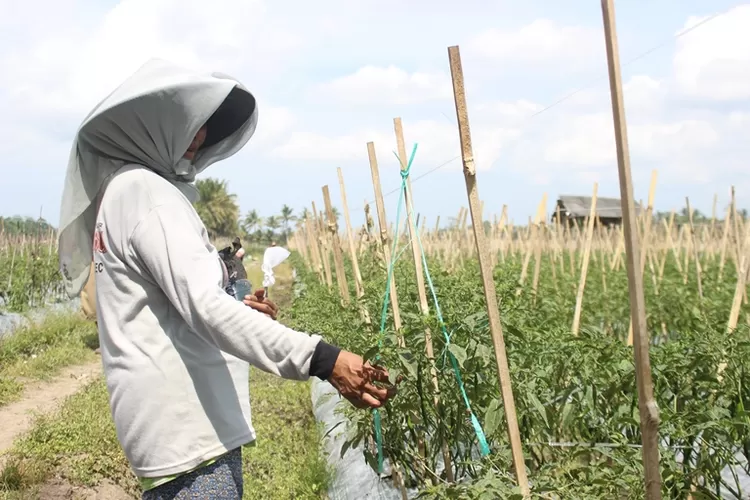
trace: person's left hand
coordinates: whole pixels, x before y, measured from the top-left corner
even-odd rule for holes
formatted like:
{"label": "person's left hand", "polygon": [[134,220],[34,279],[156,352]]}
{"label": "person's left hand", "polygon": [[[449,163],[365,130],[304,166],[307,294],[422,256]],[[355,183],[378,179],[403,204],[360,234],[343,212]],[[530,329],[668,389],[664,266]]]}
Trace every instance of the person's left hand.
{"label": "person's left hand", "polygon": [[397,393],[396,386],[390,385],[386,387],[379,386],[374,383],[389,384],[389,374],[386,368],[371,365],[370,362],[365,362],[361,356],[342,350],[339,354],[328,382],[346,399],[357,408],[380,408]]}
{"label": "person's left hand", "polygon": [[255,295],[246,295],[243,301],[244,304],[266,315],[275,320],[277,318],[278,310],[278,306],[267,298],[259,298]]}

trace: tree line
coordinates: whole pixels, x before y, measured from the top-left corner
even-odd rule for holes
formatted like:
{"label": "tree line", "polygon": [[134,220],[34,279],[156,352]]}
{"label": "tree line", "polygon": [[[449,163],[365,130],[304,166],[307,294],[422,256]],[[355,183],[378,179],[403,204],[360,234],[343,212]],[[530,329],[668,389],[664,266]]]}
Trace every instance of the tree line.
{"label": "tree line", "polygon": [[[263,217],[255,208],[242,215],[235,194],[229,192],[227,181],[213,178],[197,179],[196,186],[200,194],[200,199],[194,205],[211,238],[227,236],[240,236],[249,243],[268,244],[274,241],[286,243],[294,227],[306,219],[309,214],[307,207],[297,215],[292,208],[284,204],[278,213]],[[0,217],[0,234],[12,236],[31,236],[44,235],[56,228],[43,218],[16,216]],[[709,222],[711,217],[694,208],[693,213],[693,222],[698,224]],[[675,216],[675,222],[680,225],[688,222],[687,208],[683,207]],[[653,216],[656,222],[670,219],[671,212],[656,211]],[[745,221],[750,214],[748,209],[737,209],[738,216]],[[458,226],[457,217],[449,217],[448,222],[449,228]],[[337,208],[333,207],[334,217],[339,220],[340,214]],[[725,211],[717,215],[717,223],[723,220]],[[490,221],[484,221],[485,229],[489,230],[491,226]]]}
{"label": "tree line", "polygon": [[26,216],[27,217],[18,216],[4,217],[0,216],[0,234],[15,236],[44,236],[50,231],[56,229],[43,218],[36,219]]}
{"label": "tree line", "polygon": [[[195,207],[205,226],[211,238],[239,235],[242,239],[250,243],[267,244],[274,242],[286,243],[296,224],[303,222],[310,212],[305,208],[299,215],[295,214],[294,209],[284,204],[278,213],[268,216],[262,216],[255,208],[242,215],[235,194],[229,192],[227,181],[213,178],[205,178],[196,181],[196,186],[199,192],[199,200],[195,203]],[[338,221],[339,215],[338,210],[334,206],[334,215]]]}
{"label": "tree line", "polygon": [[[713,218],[711,216],[703,213],[697,209],[693,209],[693,222],[698,224],[710,222]],[[675,222],[678,224],[685,224],[689,223],[689,215],[687,207],[683,207],[680,211],[675,213]],[[656,211],[654,216],[655,221],[659,222],[662,220],[669,220],[671,216],[671,212],[661,211]],[[747,220],[749,213],[747,209],[741,208],[743,209],[737,208],[737,215],[743,220]],[[716,221],[723,221],[726,214],[726,209],[716,215]]]}

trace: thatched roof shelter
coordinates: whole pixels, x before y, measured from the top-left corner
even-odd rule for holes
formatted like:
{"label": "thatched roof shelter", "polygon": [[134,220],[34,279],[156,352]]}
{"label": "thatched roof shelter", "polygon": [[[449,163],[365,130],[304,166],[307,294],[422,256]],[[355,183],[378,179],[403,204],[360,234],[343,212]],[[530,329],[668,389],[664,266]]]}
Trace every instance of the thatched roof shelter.
{"label": "thatched roof shelter", "polygon": [[[560,209],[561,219],[583,219],[589,216],[591,208],[592,197],[588,196],[583,196],[561,195],[557,201],[557,205]],[[617,198],[597,197],[596,208],[595,212],[603,223],[616,224],[620,224],[622,217],[621,200]],[[636,214],[640,214],[640,207],[636,205]],[[556,215],[556,209],[553,213],[553,220]]]}

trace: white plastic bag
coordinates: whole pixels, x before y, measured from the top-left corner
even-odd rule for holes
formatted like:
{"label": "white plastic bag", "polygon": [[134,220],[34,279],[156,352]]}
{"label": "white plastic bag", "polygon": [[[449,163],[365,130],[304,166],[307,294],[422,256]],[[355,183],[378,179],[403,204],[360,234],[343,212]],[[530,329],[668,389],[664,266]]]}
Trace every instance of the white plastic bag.
{"label": "white plastic bag", "polygon": [[264,254],[263,261],[261,268],[264,274],[263,283],[262,282],[264,288],[270,287],[275,283],[275,279],[273,269],[283,262],[289,257],[290,253],[286,248],[274,246],[267,248]]}

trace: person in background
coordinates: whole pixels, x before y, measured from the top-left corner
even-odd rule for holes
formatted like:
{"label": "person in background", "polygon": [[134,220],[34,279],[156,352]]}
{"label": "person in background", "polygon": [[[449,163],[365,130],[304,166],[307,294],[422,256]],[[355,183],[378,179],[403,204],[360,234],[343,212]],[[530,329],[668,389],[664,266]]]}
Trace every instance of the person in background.
{"label": "person in background", "polygon": [[239,82],[223,74],[204,75],[157,60],[147,63],[109,95],[85,118],[75,137],[68,166],[62,203],[59,242],[61,271],[68,295],[75,298],[90,281],[92,255],[96,288],[96,308],[102,360],[112,414],[120,444],[143,489],[142,499],[184,499],[239,500],[243,495],[242,446],[255,441],[248,388],[249,364],[286,379],[304,380],[313,377],[328,381],[358,408],[381,408],[395,393],[395,387],[387,386],[388,370],[366,363],[362,357],[324,342],[320,336],[293,331],[269,317],[272,309],[265,301],[236,300],[225,291],[228,273],[192,204],[196,199],[195,176],[212,164],[237,152],[254,134],[258,117],[256,98]]}
{"label": "person in background", "polygon": [[[89,278],[82,290],[81,290],[80,295],[81,311],[87,321],[93,321],[96,326],[97,324],[95,288],[94,279],[94,274],[95,270],[93,261],[90,267]],[[101,350],[98,345],[95,349],[95,354],[100,354]]]}
{"label": "person in background", "polygon": [[87,320],[96,322],[97,319],[96,312],[95,287],[94,278],[95,269],[93,261],[90,266],[89,277],[85,285],[80,293],[81,307],[81,311]]}
{"label": "person in background", "polygon": [[235,257],[240,260],[241,263],[244,260],[245,252],[244,248],[242,246],[241,241],[239,237],[235,237],[232,243],[232,245]]}

